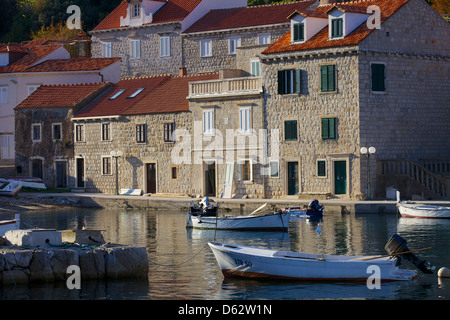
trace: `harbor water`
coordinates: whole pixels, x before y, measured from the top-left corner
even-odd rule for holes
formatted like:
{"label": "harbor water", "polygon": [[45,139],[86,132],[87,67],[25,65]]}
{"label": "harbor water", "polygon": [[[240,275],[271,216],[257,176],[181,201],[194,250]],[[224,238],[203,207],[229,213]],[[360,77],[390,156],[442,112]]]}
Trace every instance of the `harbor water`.
{"label": "harbor water", "polygon": [[[450,220],[427,220],[411,218],[401,218],[395,214],[349,214],[326,212],[322,222],[318,223],[299,218],[290,221],[289,232],[259,232],[194,230],[185,228],[186,214],[178,210],[168,211],[86,209],[66,209],[52,212],[21,212],[21,228],[74,229],[101,229],[107,242],[145,246],[150,260],[148,280],[129,280],[83,281],[80,289],[68,289],[64,281],[50,284],[8,285],[0,287],[0,300],[95,300],[99,299],[160,300],[190,299],[195,300],[256,300],[263,299],[276,300],[317,299],[346,300],[450,300],[450,278],[438,278],[437,270],[442,267],[450,267]],[[369,289],[366,283],[278,281],[243,279],[224,279],[207,242],[213,240],[275,249],[314,253],[352,255],[386,255],[384,247],[389,238],[396,233],[406,239],[410,250],[433,247],[429,250],[417,252],[417,256],[428,261],[437,268],[433,274],[423,274],[419,271],[417,279],[405,282],[381,283],[380,289]],[[413,265],[404,260],[402,268],[415,269]],[[0,220],[9,219],[12,215],[1,213]]]}

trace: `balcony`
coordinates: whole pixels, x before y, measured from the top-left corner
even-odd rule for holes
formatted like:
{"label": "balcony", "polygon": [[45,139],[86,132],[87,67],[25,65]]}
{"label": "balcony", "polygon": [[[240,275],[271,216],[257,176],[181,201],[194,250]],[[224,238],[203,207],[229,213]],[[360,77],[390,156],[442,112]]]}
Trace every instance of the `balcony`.
{"label": "balcony", "polygon": [[215,80],[192,82],[189,83],[189,94],[188,99],[204,99],[230,97],[251,96],[260,96],[263,92],[261,77],[241,77],[239,78],[234,78]]}

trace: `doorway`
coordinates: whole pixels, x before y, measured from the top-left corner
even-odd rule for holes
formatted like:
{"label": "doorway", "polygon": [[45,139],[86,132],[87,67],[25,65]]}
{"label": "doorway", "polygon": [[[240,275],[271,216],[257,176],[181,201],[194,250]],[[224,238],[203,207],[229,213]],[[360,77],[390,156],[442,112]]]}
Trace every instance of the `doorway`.
{"label": "doorway", "polygon": [[288,162],[287,165],[287,175],[288,173],[287,179],[288,191],[288,195],[297,195],[299,192],[299,179],[298,166],[298,162]]}
{"label": "doorway", "polygon": [[346,194],[347,192],[347,162],[345,161],[334,161],[334,183],[335,189],[334,193],[337,194]]}
{"label": "doorway", "polygon": [[211,163],[205,163],[204,170],[204,174],[205,196],[216,196],[216,169],[215,162]]}
{"label": "doorway", "polygon": [[157,180],[156,173],[156,163],[147,163],[146,166],[146,178],[147,188],[146,193],[156,193]]}
{"label": "doorway", "polygon": [[76,161],[76,168],[77,178],[76,187],[79,188],[84,188],[84,158],[77,158]]}
{"label": "doorway", "polygon": [[58,188],[66,188],[67,186],[67,162],[65,161],[56,161],[55,164],[55,169],[56,174],[55,181],[55,187]]}

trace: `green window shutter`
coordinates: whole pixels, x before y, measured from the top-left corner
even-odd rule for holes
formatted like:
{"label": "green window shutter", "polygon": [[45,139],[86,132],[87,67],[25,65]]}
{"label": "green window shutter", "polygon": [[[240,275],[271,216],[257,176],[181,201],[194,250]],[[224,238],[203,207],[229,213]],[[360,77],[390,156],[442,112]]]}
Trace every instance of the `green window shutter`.
{"label": "green window shutter", "polygon": [[278,94],[284,94],[285,90],[285,83],[284,79],[285,79],[284,75],[284,71],[278,71]]}
{"label": "green window shutter", "polygon": [[336,139],[336,118],[322,118],[321,121],[322,133],[321,131],[322,140],[332,139]]}
{"label": "green window shutter", "polygon": [[373,64],[371,65],[372,77],[372,91],[385,91],[385,65],[383,64]]}
{"label": "green window shutter", "polygon": [[317,162],[317,176],[322,177],[326,176],[326,161],[324,160],[320,160],[318,161]]}
{"label": "green window shutter", "polygon": [[325,92],[328,91],[327,88],[327,66],[321,66],[321,92]]}
{"label": "green window shutter", "polygon": [[329,132],[328,125],[328,119],[324,118],[323,117],[321,121],[322,123],[321,127],[322,129],[322,140],[328,139]]}
{"label": "green window shutter", "polygon": [[326,91],[335,91],[335,67],[334,65],[331,65],[327,66],[327,73],[328,90]]}
{"label": "green window shutter", "polygon": [[285,121],[285,140],[297,140],[297,121],[293,120],[289,121]]}
{"label": "green window shutter", "polygon": [[302,23],[297,23],[295,24],[294,25],[294,42],[297,41],[304,41],[304,24]]}
{"label": "green window shutter", "polygon": [[296,70],[295,71],[295,93],[300,93],[301,91],[301,71],[302,70],[298,69]]}

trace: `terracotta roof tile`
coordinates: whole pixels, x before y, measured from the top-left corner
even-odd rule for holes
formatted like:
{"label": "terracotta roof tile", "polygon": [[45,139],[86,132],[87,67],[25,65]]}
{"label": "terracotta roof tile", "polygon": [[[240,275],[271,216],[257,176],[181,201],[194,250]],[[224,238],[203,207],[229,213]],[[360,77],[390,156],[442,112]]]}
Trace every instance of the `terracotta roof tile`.
{"label": "terracotta roof tile", "polygon": [[23,57],[12,63],[7,66],[0,67],[0,73],[5,73],[24,72],[25,70],[53,52],[62,47],[61,45],[42,45],[40,46],[36,46],[28,47],[29,51]]}
{"label": "terracotta roof tile", "polygon": [[100,70],[120,60],[120,58],[77,58],[73,59],[62,59],[48,60],[30,68],[25,71],[29,72],[42,72],[75,71],[79,71]]}
{"label": "terracotta roof tile", "polygon": [[140,114],[166,113],[173,112],[184,112],[189,111],[189,101],[186,99],[189,94],[189,82],[198,81],[215,80],[219,79],[219,73],[210,73],[208,74],[204,74],[173,77],[154,90],[154,91],[147,95],[140,101],[130,108],[126,110],[123,114],[127,115]]}
{"label": "terracotta roof tile", "polygon": [[103,83],[89,83],[65,85],[42,85],[34,92],[17,106],[13,109],[17,110],[29,108],[43,108],[66,107],[74,107],[85,99],[92,95],[97,94],[106,89],[111,83],[101,82]]}
{"label": "terracotta roof tile", "polygon": [[[110,89],[92,103],[87,106],[74,116],[76,118],[111,116],[116,115],[120,115],[137,103],[157,87],[168,80],[171,76],[163,75],[161,76],[146,77],[123,79],[116,84],[112,85]],[[144,88],[145,89],[134,98],[128,98],[140,88]],[[125,90],[116,99],[109,99],[121,90]]]}
{"label": "terracotta roof tile", "polygon": [[302,11],[309,7],[315,1],[299,1],[297,2],[292,2],[268,5],[256,6],[250,6],[242,8],[224,9],[212,10],[202,18],[200,19],[184,32],[187,33],[201,32],[239,28],[266,25],[285,23],[289,23],[288,16],[295,11]]}
{"label": "terracotta roof tile", "polygon": [[120,19],[121,17],[125,17],[127,15],[128,1],[124,0],[104,19],[93,29],[93,31],[120,28]]}
{"label": "terracotta roof tile", "polygon": [[[280,53],[297,51],[335,47],[343,46],[356,45],[365,39],[374,29],[369,29],[365,23],[364,23],[343,39],[329,40],[328,26],[324,28],[309,40],[304,43],[298,44],[291,44],[291,35],[289,31],[277,41],[261,53],[265,54]],[[320,6],[314,11],[319,12],[326,12],[335,7],[352,12],[361,12],[361,10],[366,10],[369,5],[377,5],[381,11],[381,24],[396,12],[405,4],[410,0],[360,0],[358,1],[341,3],[337,4],[333,4],[326,6]]]}

